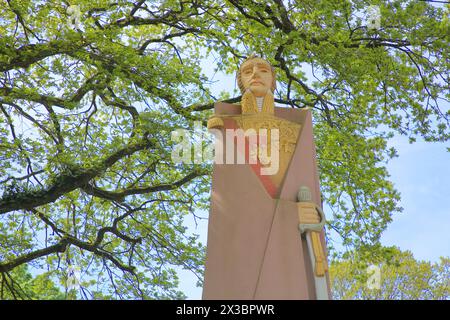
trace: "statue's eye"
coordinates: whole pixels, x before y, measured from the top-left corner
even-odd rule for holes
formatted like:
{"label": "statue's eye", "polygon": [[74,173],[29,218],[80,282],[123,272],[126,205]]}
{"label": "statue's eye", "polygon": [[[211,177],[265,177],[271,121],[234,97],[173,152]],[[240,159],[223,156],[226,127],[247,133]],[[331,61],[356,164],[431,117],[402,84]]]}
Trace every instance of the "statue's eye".
{"label": "statue's eye", "polygon": [[251,69],[247,69],[242,72],[245,74],[251,74],[252,70]]}

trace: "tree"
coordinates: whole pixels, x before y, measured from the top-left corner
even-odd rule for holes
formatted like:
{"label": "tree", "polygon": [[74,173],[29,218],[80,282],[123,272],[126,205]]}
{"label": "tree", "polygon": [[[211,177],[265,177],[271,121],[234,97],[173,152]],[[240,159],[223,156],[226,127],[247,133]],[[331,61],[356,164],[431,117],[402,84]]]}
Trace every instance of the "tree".
{"label": "tree", "polygon": [[36,299],[59,300],[65,299],[65,296],[56,285],[52,279],[49,273],[43,273],[34,277],[30,273],[26,264],[23,264],[14,269],[10,274],[4,273],[1,274],[2,279],[1,280],[3,290],[0,291],[0,299],[18,299],[22,298],[29,299]]}
{"label": "tree", "polygon": [[[448,20],[443,7],[420,1],[376,1],[381,13],[380,28],[369,28],[364,18],[367,1],[288,1],[186,0],[136,1],[77,0],[60,2],[7,0],[0,3],[0,182],[0,274],[10,276],[15,268],[27,264],[38,270],[46,268],[63,280],[68,266],[77,265],[86,280],[82,287],[89,297],[132,298],[180,298],[184,295],[177,290],[177,268],[189,269],[202,279],[204,249],[195,236],[186,233],[184,219],[195,219],[196,209],[208,209],[211,165],[206,164],[174,164],[170,157],[173,146],[170,133],[177,128],[191,129],[196,121],[205,122],[215,101],[239,102],[236,91],[213,96],[210,87],[216,86],[199,67],[206,57],[215,57],[218,72],[232,73],[245,56],[252,52],[263,54],[276,68],[279,79],[275,102],[297,108],[310,107],[313,111],[323,199],[332,209],[328,225],[344,238],[344,243],[353,248],[375,248],[392,215],[399,211],[399,193],[394,189],[384,164],[397,153],[387,147],[387,141],[395,132],[432,141],[448,141],[449,111],[445,111],[448,82]],[[313,78],[307,80],[306,69],[311,71]]]}
{"label": "tree", "polygon": [[379,269],[379,287],[371,283],[369,278],[376,275],[371,273],[367,262],[360,260],[360,256],[356,254],[350,258],[342,260],[334,261],[330,266],[330,276],[332,288],[332,294],[334,299],[391,300],[397,299],[406,300],[446,300],[450,299],[450,259],[447,257],[441,257],[439,262],[434,263],[416,260],[410,251],[406,251],[402,252],[398,247],[384,248],[389,251],[390,258],[383,262],[375,264]]}

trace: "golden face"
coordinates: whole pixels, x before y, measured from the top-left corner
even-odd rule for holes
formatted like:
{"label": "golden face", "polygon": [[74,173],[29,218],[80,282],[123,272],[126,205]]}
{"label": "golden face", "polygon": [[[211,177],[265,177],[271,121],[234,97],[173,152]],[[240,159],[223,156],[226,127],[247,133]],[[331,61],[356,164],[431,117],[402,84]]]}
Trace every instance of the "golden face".
{"label": "golden face", "polygon": [[272,67],[268,62],[261,58],[254,58],[244,62],[240,69],[240,76],[243,87],[245,90],[250,89],[256,97],[261,97],[265,96],[268,91],[273,89],[274,83],[274,76],[272,72]]}

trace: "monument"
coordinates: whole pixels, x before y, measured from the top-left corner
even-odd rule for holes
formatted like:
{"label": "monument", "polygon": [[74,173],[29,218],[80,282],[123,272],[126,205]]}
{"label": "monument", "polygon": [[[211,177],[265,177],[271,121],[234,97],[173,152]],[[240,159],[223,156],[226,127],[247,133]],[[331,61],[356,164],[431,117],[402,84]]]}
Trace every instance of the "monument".
{"label": "monument", "polygon": [[256,56],[251,56],[240,65],[237,77],[238,85],[243,95],[240,105],[219,102],[215,104],[215,112],[208,122],[208,128],[226,139],[220,143],[225,151],[218,156],[214,165],[208,230],[207,251],[203,292],[203,299],[328,299],[330,295],[327,268],[326,247],[323,227],[325,220],[322,209],[310,110],[275,107],[273,93],[276,86],[275,70],[268,61]]}

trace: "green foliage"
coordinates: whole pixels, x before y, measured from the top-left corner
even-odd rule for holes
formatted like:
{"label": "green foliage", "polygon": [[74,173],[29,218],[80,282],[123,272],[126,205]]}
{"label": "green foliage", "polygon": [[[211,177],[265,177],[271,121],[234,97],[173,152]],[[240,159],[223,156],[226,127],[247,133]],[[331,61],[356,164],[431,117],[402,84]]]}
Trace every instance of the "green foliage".
{"label": "green foliage", "polygon": [[[446,300],[450,299],[450,259],[447,257],[441,257],[439,262],[435,263],[431,263],[426,261],[419,261],[414,258],[411,252],[407,251],[403,252],[394,246],[389,248],[382,248],[390,253],[381,260],[376,261],[368,259],[363,256],[356,254],[346,259],[333,261],[330,266],[330,278],[332,290],[332,295],[334,299],[354,300],[354,299],[371,300],[398,300]],[[370,282],[370,278],[376,274],[366,271],[370,264],[380,267],[379,287]]]}
{"label": "green foliage", "polygon": [[[368,1],[219,1],[205,0],[124,1],[84,0],[69,1],[80,10],[69,10],[67,1],[0,1],[0,231],[0,274],[10,273],[26,264],[37,270],[47,270],[66,288],[67,268],[72,265],[80,267],[82,279],[80,292],[72,292],[70,298],[182,299],[176,271],[182,268],[192,271],[202,281],[204,246],[185,227],[186,221],[193,221],[199,209],[208,210],[211,166],[207,164],[173,164],[171,132],[178,128],[192,129],[194,120],[205,122],[216,99],[240,100],[233,93],[221,91],[220,97],[213,97],[211,90],[221,86],[209,79],[200,68],[202,60],[213,58],[216,71],[234,73],[244,57],[253,51],[262,54],[272,62],[278,75],[277,101],[293,107],[313,108],[316,140],[323,199],[330,208],[328,226],[344,238],[344,245],[381,257],[387,253],[379,247],[379,238],[394,214],[400,211],[400,195],[389,180],[385,163],[398,154],[387,146],[394,133],[407,135],[412,140],[449,141],[449,112],[444,104],[448,98],[448,19],[444,8],[420,1],[377,1],[381,14],[381,29],[367,29],[364,14]],[[41,291],[32,297],[49,298]]]}
{"label": "green foliage", "polygon": [[33,277],[26,265],[21,265],[8,274],[2,274],[2,281],[4,285],[3,291],[1,293],[1,299],[9,300],[24,299],[29,299],[64,300],[66,297],[62,291],[57,287],[49,273],[43,273]]}

